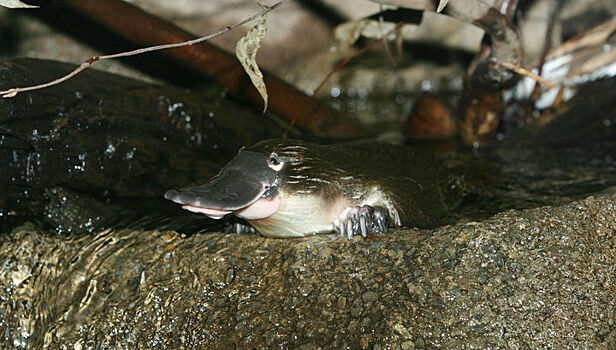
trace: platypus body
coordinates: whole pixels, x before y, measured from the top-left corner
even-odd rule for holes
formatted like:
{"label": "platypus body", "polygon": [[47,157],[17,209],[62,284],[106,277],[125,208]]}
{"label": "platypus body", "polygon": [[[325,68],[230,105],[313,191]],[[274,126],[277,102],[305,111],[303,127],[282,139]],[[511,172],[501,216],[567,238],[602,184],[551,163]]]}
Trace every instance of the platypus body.
{"label": "platypus body", "polygon": [[395,226],[424,225],[443,214],[453,203],[451,178],[438,167],[432,159],[408,147],[370,142],[332,145],[318,145],[289,139],[275,139],[260,142],[251,147],[244,148],[207,184],[167,191],[164,197],[181,205],[185,209],[217,219],[231,213],[246,220],[263,236],[274,237],[297,237],[328,232],[336,232],[344,236],[363,235],[386,232],[388,227]]}

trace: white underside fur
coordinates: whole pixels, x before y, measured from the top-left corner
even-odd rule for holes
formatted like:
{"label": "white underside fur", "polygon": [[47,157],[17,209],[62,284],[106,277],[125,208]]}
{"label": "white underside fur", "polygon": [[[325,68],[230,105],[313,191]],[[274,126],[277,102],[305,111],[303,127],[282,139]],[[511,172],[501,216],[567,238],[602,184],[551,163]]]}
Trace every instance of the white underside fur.
{"label": "white underside fur", "polygon": [[395,226],[401,225],[398,213],[394,206],[378,188],[374,188],[358,200],[343,198],[332,200],[327,200],[320,196],[303,194],[291,194],[279,193],[282,202],[277,212],[267,218],[249,221],[263,236],[280,238],[289,237],[300,237],[320,233],[333,232],[333,221],[348,207],[366,205],[383,207],[387,209]]}

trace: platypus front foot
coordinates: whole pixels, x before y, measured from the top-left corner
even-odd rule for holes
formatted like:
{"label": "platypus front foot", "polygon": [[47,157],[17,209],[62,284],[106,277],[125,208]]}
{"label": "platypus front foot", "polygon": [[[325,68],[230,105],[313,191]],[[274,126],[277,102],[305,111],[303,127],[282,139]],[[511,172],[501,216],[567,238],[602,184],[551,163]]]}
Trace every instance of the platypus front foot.
{"label": "platypus front foot", "polygon": [[364,238],[369,234],[387,233],[389,221],[389,216],[387,210],[381,207],[374,207],[367,205],[346,208],[333,223],[334,231],[338,233],[351,239],[353,235],[357,235],[361,234]]}
{"label": "platypus front foot", "polygon": [[242,220],[237,219],[231,220],[225,223],[224,233],[235,233],[239,235],[250,234],[259,234],[254,227]]}

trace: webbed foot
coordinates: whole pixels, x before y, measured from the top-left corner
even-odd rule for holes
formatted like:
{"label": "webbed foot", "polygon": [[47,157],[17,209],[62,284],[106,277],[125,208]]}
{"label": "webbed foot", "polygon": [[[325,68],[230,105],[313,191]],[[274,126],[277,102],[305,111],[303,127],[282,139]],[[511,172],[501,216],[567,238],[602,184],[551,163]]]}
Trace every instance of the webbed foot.
{"label": "webbed foot", "polygon": [[386,233],[389,225],[389,216],[387,210],[381,207],[374,207],[367,205],[361,206],[349,207],[344,210],[337,219],[335,219],[333,224],[335,232],[339,233],[341,236],[345,236],[351,239],[353,235],[357,235],[361,234],[363,238],[370,234]]}
{"label": "webbed foot", "polygon": [[250,225],[242,220],[236,220],[230,220],[225,223],[225,227],[224,232],[227,233],[235,233],[239,235],[248,234],[258,234],[255,228]]}

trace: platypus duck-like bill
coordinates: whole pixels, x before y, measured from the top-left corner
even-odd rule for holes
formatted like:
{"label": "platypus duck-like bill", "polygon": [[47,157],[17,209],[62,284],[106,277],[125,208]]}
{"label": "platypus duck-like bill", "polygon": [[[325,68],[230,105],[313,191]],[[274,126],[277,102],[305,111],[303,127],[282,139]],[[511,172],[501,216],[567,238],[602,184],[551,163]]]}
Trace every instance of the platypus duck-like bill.
{"label": "platypus duck-like bill", "polygon": [[211,181],[204,185],[189,187],[179,190],[170,190],[165,193],[165,198],[182,205],[182,208],[194,212],[203,214],[218,220],[227,214],[232,213],[239,217],[249,220],[263,219],[272,215],[279,209],[281,201],[277,190],[279,181],[278,175],[267,166],[267,160],[264,155],[249,151],[242,151],[218,173]]}
{"label": "platypus duck-like bill", "polygon": [[[219,219],[230,213],[245,220],[264,237],[299,237],[318,233],[335,232],[348,237],[386,232],[389,226],[400,226],[408,216],[401,207],[404,197],[392,190],[388,184],[404,182],[399,186],[404,193],[418,180],[412,178],[412,172],[401,171],[390,160],[401,155],[372,154],[369,147],[356,146],[323,146],[290,140],[267,140],[248,148],[244,148],[213,178],[207,184],[167,191],[164,197],[181,205],[183,209],[206,215],[214,219]],[[417,188],[426,187],[426,191],[433,191],[429,184],[420,184]],[[362,167],[372,169],[362,173]],[[386,148],[391,153],[397,150]]]}

